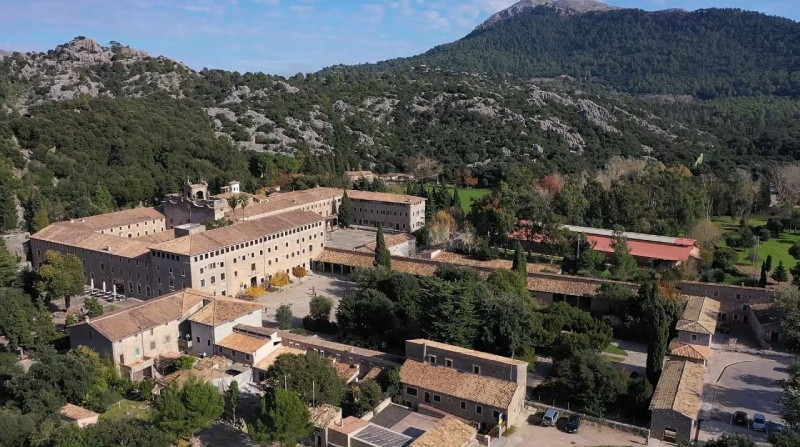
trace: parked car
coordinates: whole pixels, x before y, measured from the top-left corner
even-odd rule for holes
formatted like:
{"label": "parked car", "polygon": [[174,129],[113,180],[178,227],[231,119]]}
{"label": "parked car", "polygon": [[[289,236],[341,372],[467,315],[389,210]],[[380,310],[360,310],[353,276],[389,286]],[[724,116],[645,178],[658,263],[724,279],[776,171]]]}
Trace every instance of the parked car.
{"label": "parked car", "polygon": [[766,432],[767,428],[767,425],[765,417],[763,414],[758,414],[758,413],[753,416],[752,422],[752,429],[755,431]]}
{"label": "parked car", "polygon": [[720,323],[719,328],[719,332],[723,334],[729,334],[731,330],[731,327],[730,322],[726,321]]}
{"label": "parked car", "polygon": [[555,426],[558,419],[560,415],[558,411],[554,409],[548,409],[545,413],[542,419],[542,425],[547,426]]}
{"label": "parked car", "polygon": [[742,411],[736,411],[733,416],[733,421],[732,421],[734,425],[747,426],[748,424],[748,417],[746,412]]}
{"label": "parked car", "polygon": [[570,433],[577,433],[581,422],[580,416],[573,414],[569,418],[564,428],[565,432]]}

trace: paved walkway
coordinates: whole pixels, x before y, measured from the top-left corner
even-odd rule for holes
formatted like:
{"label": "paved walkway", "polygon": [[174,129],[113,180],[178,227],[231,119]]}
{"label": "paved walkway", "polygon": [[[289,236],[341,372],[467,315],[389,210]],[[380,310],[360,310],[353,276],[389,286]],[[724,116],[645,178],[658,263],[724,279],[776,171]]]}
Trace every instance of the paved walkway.
{"label": "paved walkway", "polygon": [[341,298],[350,293],[355,292],[356,288],[355,284],[347,281],[342,277],[316,273],[309,273],[309,275],[301,280],[295,279],[293,283],[279,290],[274,288],[256,300],[267,308],[264,314],[265,321],[274,323],[276,310],[281,304],[290,304],[295,318],[293,323],[297,327],[302,327],[302,318],[309,314],[309,305],[311,298],[315,295],[324,295],[333,299],[334,303],[330,319],[335,322],[335,311]]}
{"label": "paved walkway", "polygon": [[618,339],[613,339],[611,343],[628,352],[627,356],[619,356],[607,353],[603,354],[609,357],[613,357],[620,360],[615,364],[622,366],[631,372],[636,372],[641,375],[645,374],[647,354],[647,348],[645,344]]}

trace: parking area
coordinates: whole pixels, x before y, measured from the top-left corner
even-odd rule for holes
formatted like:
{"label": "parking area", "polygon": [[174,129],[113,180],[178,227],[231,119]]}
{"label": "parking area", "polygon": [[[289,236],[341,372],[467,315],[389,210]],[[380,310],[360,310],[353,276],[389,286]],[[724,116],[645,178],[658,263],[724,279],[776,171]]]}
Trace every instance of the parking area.
{"label": "parking area", "polygon": [[[758,353],[715,350],[709,365],[709,371],[704,389],[701,418],[704,419],[698,436],[698,440],[710,440],[722,434],[734,432],[744,434],[760,442],[766,442],[770,430],[777,424],[782,424],[780,399],[783,394],[782,381],[788,378],[788,366],[791,361],[791,356],[778,353]],[[752,431],[752,417],[757,413],[763,414],[768,422],[768,429],[766,433]],[[732,424],[733,414],[738,411],[744,411],[750,419],[746,427]]]}
{"label": "parking area", "polygon": [[546,427],[539,425],[540,417],[531,410],[521,416],[515,425],[517,430],[511,435],[492,443],[493,447],[558,447],[590,446],[646,446],[646,438],[634,434],[589,422],[583,421],[577,433],[570,434],[562,430],[567,418],[562,417],[556,427]]}
{"label": "parking area", "polygon": [[340,299],[347,294],[355,291],[355,284],[346,281],[343,277],[309,272],[308,276],[300,280],[295,279],[293,283],[278,290],[274,289],[259,297],[257,301],[266,307],[264,318],[266,322],[274,323],[276,310],[281,304],[290,304],[294,317],[294,325],[302,328],[302,318],[309,314],[309,304],[314,295],[324,295],[334,299],[334,304],[330,319],[335,320],[335,310]]}

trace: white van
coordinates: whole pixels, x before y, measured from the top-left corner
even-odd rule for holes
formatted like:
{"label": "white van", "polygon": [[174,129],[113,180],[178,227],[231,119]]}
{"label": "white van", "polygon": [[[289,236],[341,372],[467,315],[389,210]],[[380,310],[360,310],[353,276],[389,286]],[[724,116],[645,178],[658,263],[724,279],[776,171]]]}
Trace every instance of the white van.
{"label": "white van", "polygon": [[542,426],[555,426],[557,421],[559,418],[559,412],[554,409],[548,409],[545,413],[542,419]]}

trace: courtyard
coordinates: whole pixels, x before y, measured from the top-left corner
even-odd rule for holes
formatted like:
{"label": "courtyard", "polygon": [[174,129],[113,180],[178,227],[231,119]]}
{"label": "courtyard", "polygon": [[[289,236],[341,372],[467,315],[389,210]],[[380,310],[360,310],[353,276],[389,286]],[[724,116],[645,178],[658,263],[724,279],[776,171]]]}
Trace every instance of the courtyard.
{"label": "courtyard", "polygon": [[354,292],[356,287],[354,283],[347,281],[343,277],[311,272],[307,276],[301,279],[294,279],[293,283],[280,289],[272,288],[256,300],[265,307],[264,316],[265,321],[273,325],[276,323],[275,315],[279,305],[286,304],[291,306],[295,327],[302,327],[302,318],[309,314],[309,304],[314,295],[323,295],[332,298],[334,302],[333,309],[331,313],[331,320],[335,322],[335,311],[341,298],[349,293]]}
{"label": "courtyard", "polygon": [[[711,359],[704,389],[701,416],[702,422],[698,437],[701,441],[715,438],[724,433],[738,433],[746,435],[760,442],[766,442],[770,431],[777,425],[782,425],[780,398],[783,394],[782,381],[788,378],[788,366],[792,360],[790,355],[775,352],[765,353],[740,352],[715,349]],[[732,416],[737,411],[745,411],[751,421],[755,413],[762,413],[768,422],[767,433],[752,431],[749,422],[747,427],[732,425]]]}

